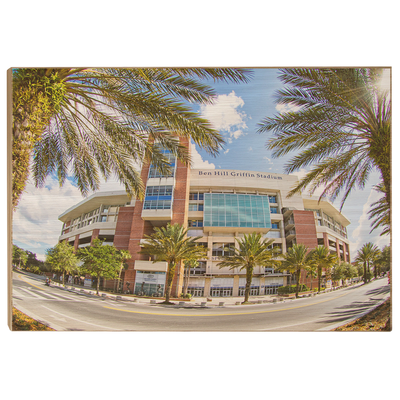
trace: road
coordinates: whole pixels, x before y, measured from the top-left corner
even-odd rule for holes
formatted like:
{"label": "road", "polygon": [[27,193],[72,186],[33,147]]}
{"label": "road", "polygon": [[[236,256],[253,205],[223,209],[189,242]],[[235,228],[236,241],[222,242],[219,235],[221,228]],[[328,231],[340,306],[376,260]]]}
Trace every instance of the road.
{"label": "road", "polygon": [[119,301],[66,291],[61,288],[45,286],[42,277],[35,277],[13,272],[12,306],[35,319],[45,323],[56,330],[65,331],[246,331],[297,331],[326,331],[345,323],[349,318],[353,318],[373,308],[390,295],[390,287],[385,278],[374,281],[369,284],[343,289],[309,298],[295,299],[273,304],[239,305],[228,305],[221,307],[205,307],[193,306],[189,303],[182,307],[145,303],[135,303],[124,301]]}

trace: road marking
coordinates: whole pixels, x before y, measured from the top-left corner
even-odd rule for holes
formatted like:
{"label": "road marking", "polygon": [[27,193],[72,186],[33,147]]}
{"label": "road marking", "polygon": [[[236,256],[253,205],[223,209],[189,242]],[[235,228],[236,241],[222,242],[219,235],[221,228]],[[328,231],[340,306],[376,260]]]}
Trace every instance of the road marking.
{"label": "road marking", "polygon": [[25,292],[30,294],[32,296],[40,299],[44,299],[42,298],[44,297],[37,294],[31,290],[30,290],[20,287],[19,289]]}
{"label": "road marking", "polygon": [[96,324],[85,321],[80,320],[69,316],[58,312],[47,307],[42,305],[43,308],[45,308],[50,311],[60,315],[67,318],[77,321],[82,323],[99,327],[104,328],[108,330],[114,330],[112,331],[119,330],[121,329],[111,328],[109,327]]}
{"label": "road marking", "polygon": [[45,290],[45,289],[38,286],[34,285],[31,283],[22,278],[22,276],[20,275],[18,275],[19,278],[26,283],[39,289],[43,291]]}
{"label": "road marking", "polygon": [[246,315],[257,314],[270,313],[291,310],[301,308],[308,307],[319,304],[339,298],[347,295],[348,293],[329,299],[310,304],[291,307],[275,310],[254,311],[248,312],[219,313],[215,314],[184,314],[162,313],[157,313],[138,311],[122,309],[117,308],[113,307],[103,306],[105,308],[123,312],[151,315],[170,316],[193,317],[210,317],[229,316]]}
{"label": "road marking", "polygon": [[288,325],[275,327],[271,328],[261,328],[256,330],[261,331],[267,331],[281,329],[288,328],[290,327],[302,325],[311,323],[320,322],[324,322],[320,320],[324,317],[321,317],[315,320],[303,322],[295,324]]}
{"label": "road marking", "polygon": [[[56,294],[56,296],[67,299],[75,301],[78,301],[83,302],[81,301],[93,302],[97,300],[95,299],[85,299],[85,300],[73,298],[73,297],[66,296],[65,294]],[[45,289],[35,285],[29,282],[22,278],[22,276],[18,275],[18,278],[25,282],[26,283],[34,287],[43,291],[47,291]],[[34,294],[34,296],[38,298],[45,299],[43,296],[39,296]],[[54,296],[52,295],[51,295],[46,292],[46,295],[52,297]],[[31,291],[26,292],[32,294],[34,293]],[[20,289],[25,290],[27,290],[20,287],[19,288]],[[78,291],[76,294],[80,294]]]}

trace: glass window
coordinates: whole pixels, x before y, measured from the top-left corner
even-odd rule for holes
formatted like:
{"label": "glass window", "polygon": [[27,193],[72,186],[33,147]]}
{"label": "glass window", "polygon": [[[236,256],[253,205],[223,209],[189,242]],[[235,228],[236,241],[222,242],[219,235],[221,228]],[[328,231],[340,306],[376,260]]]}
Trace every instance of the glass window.
{"label": "glass window", "polygon": [[159,200],[147,200],[144,202],[143,209],[147,210],[154,209],[171,209],[171,200],[163,200],[157,199]]}
{"label": "glass window", "polygon": [[281,236],[281,235],[280,231],[269,231],[265,236],[265,237],[270,238],[280,238]]}
{"label": "glass window", "polygon": [[235,247],[233,243],[213,243],[212,252],[212,256],[216,256],[218,257],[225,256],[229,256],[234,254],[234,249]]}
{"label": "glass window", "polygon": [[270,207],[270,210],[271,214],[277,214],[278,212],[278,211],[277,207]]}
{"label": "glass window", "polygon": [[270,228],[270,210],[267,196],[236,194],[228,194],[204,193],[204,226],[255,227],[263,227]]}
{"label": "glass window", "polygon": [[272,203],[277,203],[276,196],[269,196],[269,202]]}
{"label": "glass window", "polygon": [[146,196],[159,196],[172,195],[172,185],[167,185],[169,186],[148,186],[146,189]]}

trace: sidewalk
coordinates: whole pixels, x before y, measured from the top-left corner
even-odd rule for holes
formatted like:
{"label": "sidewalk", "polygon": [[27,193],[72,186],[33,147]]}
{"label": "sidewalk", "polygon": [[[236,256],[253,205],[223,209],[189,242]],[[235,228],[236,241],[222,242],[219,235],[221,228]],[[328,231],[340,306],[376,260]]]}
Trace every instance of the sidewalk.
{"label": "sidewalk", "polygon": [[194,307],[217,307],[258,305],[263,304],[286,303],[300,300],[303,298],[314,297],[326,293],[346,288],[359,286],[360,282],[351,286],[339,287],[322,291],[319,294],[315,293],[303,295],[299,293],[299,299],[294,298],[282,297],[278,295],[270,295],[250,296],[249,300],[249,304],[244,305],[240,304],[244,301],[244,296],[226,297],[192,297],[192,300],[171,298],[170,301],[175,305],[169,305],[161,304],[165,298],[149,298],[124,294],[117,294],[99,290],[99,296],[96,295],[96,289],[66,284],[64,288],[60,283],[51,281],[51,286],[83,295],[88,295],[97,298],[107,299],[124,302],[130,302],[144,305],[170,307],[174,308],[181,307],[185,307],[189,308]]}

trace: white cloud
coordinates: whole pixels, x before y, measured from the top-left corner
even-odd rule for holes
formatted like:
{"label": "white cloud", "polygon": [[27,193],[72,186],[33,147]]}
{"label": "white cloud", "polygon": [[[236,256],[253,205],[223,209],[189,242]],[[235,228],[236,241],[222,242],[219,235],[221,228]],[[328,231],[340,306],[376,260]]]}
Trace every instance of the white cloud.
{"label": "white cloud", "polygon": [[228,149],[222,153],[227,154],[230,150],[231,149]]}
{"label": "white cloud", "polygon": [[201,156],[198,152],[195,145],[191,141],[191,147],[192,167],[194,169],[215,169],[215,165],[212,163],[207,162],[209,161],[204,161]]}
{"label": "white cloud", "polygon": [[294,112],[298,111],[302,108],[292,103],[286,104],[278,103],[275,108],[279,113],[283,113]]}
{"label": "white cloud", "polygon": [[248,151],[252,151],[253,149],[254,148],[250,147],[249,146]]}
{"label": "white cloud", "polygon": [[230,137],[232,138],[237,139],[241,136],[246,134],[245,132],[240,129],[230,133]]}
{"label": "white cloud", "polygon": [[76,203],[83,200],[79,190],[67,180],[62,188],[60,188],[57,180],[53,178],[48,178],[46,182],[46,187],[38,189],[29,181],[22,196],[19,205],[15,213],[13,213],[13,240],[21,243],[21,247],[31,251],[30,248],[50,248],[56,244],[62,228],[62,223],[58,220],[58,216],[67,209]]}
{"label": "white cloud", "polygon": [[239,111],[239,108],[243,107],[244,103],[243,99],[237,96],[233,90],[229,95],[218,95],[213,104],[203,105],[201,107],[201,113],[203,117],[210,121],[214,128],[229,138],[227,142],[232,143],[232,138],[236,139],[247,133],[244,131],[247,127],[245,120],[247,117],[246,113]]}
{"label": "white cloud", "polygon": [[[62,222],[58,220],[59,215],[68,209],[84,199],[77,187],[67,180],[61,188],[56,178],[48,177],[44,188],[36,188],[30,178],[22,196],[18,207],[15,213],[13,213],[13,241],[17,241],[22,248],[29,250],[37,254],[37,258],[44,259],[44,251],[48,248],[53,247],[58,241],[62,226]],[[100,184],[100,191],[116,190],[124,190],[124,187],[113,178],[106,182],[103,179]]]}
{"label": "white cloud", "polygon": [[267,161],[268,164],[273,165],[273,163],[271,159],[265,156],[262,158]]}

